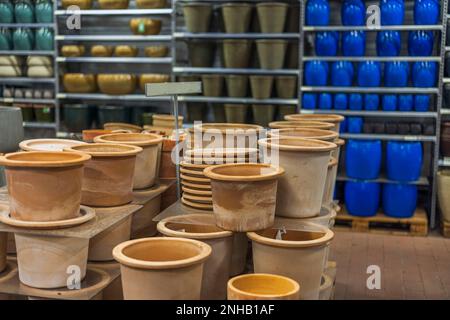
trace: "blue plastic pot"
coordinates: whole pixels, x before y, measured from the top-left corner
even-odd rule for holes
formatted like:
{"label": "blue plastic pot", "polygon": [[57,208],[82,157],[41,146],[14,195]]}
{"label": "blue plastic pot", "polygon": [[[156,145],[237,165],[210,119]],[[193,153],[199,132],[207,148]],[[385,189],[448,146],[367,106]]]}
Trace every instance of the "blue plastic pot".
{"label": "blue plastic pot", "polygon": [[348,107],[348,99],[347,94],[343,93],[338,93],[334,95],[334,109],[339,110],[346,110]]}
{"label": "blue plastic pot", "polygon": [[314,109],[316,108],[317,100],[317,94],[313,93],[304,93],[302,96],[302,108],[305,109]]}
{"label": "blue plastic pot", "polygon": [[422,61],[418,62],[414,62],[412,69],[412,82],[415,87],[434,87],[436,82],[437,74],[437,65],[435,62]]}
{"label": "blue plastic pot", "polygon": [[0,0],[0,23],[12,23],[14,19],[14,8],[10,1],[6,0],[2,0],[1,2]]}
{"label": "blue plastic pot", "polygon": [[396,31],[382,31],[377,33],[376,43],[377,47],[377,56],[399,56],[401,49],[401,36],[400,32]]}
{"label": "blue plastic pot", "polygon": [[429,111],[430,107],[430,97],[427,95],[415,95],[414,98],[414,109],[415,111],[424,112]]}
{"label": "blue plastic pot", "polygon": [[418,31],[413,31],[409,32],[408,39],[408,52],[410,56],[428,56],[432,55],[434,40],[434,36],[432,31],[425,31],[422,30]]}
{"label": "blue plastic pot", "polygon": [[347,132],[350,133],[360,133],[362,132],[363,124],[363,118],[361,117],[348,117],[347,126]]}
{"label": "blue plastic pot", "polygon": [[353,64],[349,61],[337,61],[332,64],[331,71],[331,84],[334,86],[351,86],[353,83],[353,79],[354,73]]}
{"label": "blue plastic pot", "polygon": [[319,56],[337,56],[338,46],[339,34],[336,32],[331,32],[327,31],[325,32],[319,32],[316,34],[315,41],[315,47],[316,55]]}
{"label": "blue plastic pot", "polygon": [[328,0],[307,0],[305,11],[306,25],[317,26],[324,26],[329,24],[329,18],[330,10]]}
{"label": "blue plastic pot", "polygon": [[347,118],[343,118],[345,119],[341,122],[339,129],[339,133],[343,133],[347,132]]}
{"label": "blue plastic pot", "polygon": [[379,104],[379,95],[377,94],[365,94],[364,97],[364,109],[371,111],[369,110],[375,111],[373,110],[378,110]]}
{"label": "blue plastic pot", "polygon": [[381,66],[379,62],[373,61],[365,61],[358,64],[358,70],[357,81],[359,86],[366,87],[376,87],[380,86],[381,80]]}
{"label": "blue plastic pot", "polygon": [[353,93],[349,94],[349,101],[348,106],[350,110],[362,110],[363,106],[363,98],[361,94],[357,93]]}
{"label": "blue plastic pot", "polygon": [[413,96],[409,94],[407,95],[399,95],[398,100],[398,107],[399,111],[412,111],[414,103]]}
{"label": "blue plastic pot", "polygon": [[380,183],[357,181],[348,181],[345,185],[345,203],[347,211],[350,215],[367,217],[376,215],[378,211],[379,207],[380,197]]}
{"label": "blue plastic pot", "polygon": [[320,61],[314,60],[312,61],[307,61],[305,64],[305,84],[312,86],[326,86],[327,84],[329,69],[327,61]]}
{"label": "blue plastic pot", "polygon": [[364,31],[349,31],[343,32],[342,41],[342,51],[344,56],[365,56],[365,46],[366,36]]}
{"label": "blue plastic pot", "polygon": [[420,176],[422,164],[422,146],[421,142],[410,142],[388,141],[386,147],[386,170],[388,179],[401,182],[416,181]]}
{"label": "blue plastic pot", "polygon": [[435,0],[415,0],[414,7],[414,23],[417,25],[422,25],[437,24],[439,20],[439,16],[440,8],[439,1]]}
{"label": "blue plastic pot", "polygon": [[404,0],[381,0],[380,3],[381,25],[402,25],[404,18]]}
{"label": "blue plastic pot", "polygon": [[384,66],[384,82],[385,86],[392,87],[403,87],[407,86],[408,82],[409,72],[409,64],[406,62],[395,61],[393,62],[386,62]]}
{"label": "blue plastic pot", "polygon": [[391,217],[403,218],[412,217],[417,206],[417,185],[388,183],[383,186],[382,195],[382,205],[384,214]]}
{"label": "blue plastic pot", "polygon": [[346,159],[345,163],[347,176],[351,178],[367,180],[378,178],[380,173],[382,154],[382,146],[380,140],[353,140],[349,139],[346,145]]}
{"label": "blue plastic pot", "polygon": [[361,26],[365,24],[366,10],[364,3],[360,0],[344,0],[344,1],[341,7],[341,20],[343,25],[348,26]]}
{"label": "blue plastic pot", "polygon": [[328,110],[332,109],[332,95],[328,93],[320,93],[318,99],[318,108],[321,109]]}
{"label": "blue plastic pot", "polygon": [[385,111],[395,111],[397,108],[397,96],[395,95],[383,95],[382,100],[382,109]]}

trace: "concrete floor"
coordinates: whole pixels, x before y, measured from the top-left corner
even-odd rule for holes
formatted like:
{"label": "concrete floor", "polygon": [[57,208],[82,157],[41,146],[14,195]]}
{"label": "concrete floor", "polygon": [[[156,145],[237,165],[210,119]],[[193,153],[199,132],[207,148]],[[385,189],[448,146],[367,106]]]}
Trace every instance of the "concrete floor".
{"label": "concrete floor", "polygon": [[[337,261],[337,270],[335,294],[335,299],[450,299],[450,240],[438,235],[433,235],[426,237],[417,237],[382,235],[363,233],[337,231],[331,247],[330,260]],[[380,267],[381,281],[381,289],[368,289],[366,283],[369,276],[366,268],[371,265],[376,265]]]}

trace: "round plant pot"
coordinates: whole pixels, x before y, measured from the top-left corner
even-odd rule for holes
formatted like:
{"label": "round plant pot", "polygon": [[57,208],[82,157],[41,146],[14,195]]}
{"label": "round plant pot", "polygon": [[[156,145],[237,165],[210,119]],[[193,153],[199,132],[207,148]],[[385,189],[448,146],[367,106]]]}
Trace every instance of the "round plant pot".
{"label": "round plant pot", "polygon": [[265,273],[281,275],[288,277],[298,282],[301,286],[300,295],[300,299],[305,300],[317,300],[319,296],[319,290],[326,252],[327,247],[334,237],[334,233],[327,228],[317,225],[305,223],[303,228],[295,228],[298,230],[288,230],[278,238],[279,229],[268,229],[257,232],[251,232],[247,233],[248,237],[252,240],[254,271],[256,273]]}
{"label": "round plant pot", "polygon": [[133,179],[137,154],[142,153],[142,148],[130,145],[105,143],[94,143],[84,145],[74,146],[65,150],[70,151],[79,152],[91,155],[91,160],[86,163],[84,172],[82,188],[82,198],[81,203],[88,206],[107,207],[117,206],[126,204],[132,201]]}
{"label": "round plant pot", "polygon": [[31,139],[22,141],[19,145],[21,150],[26,151],[63,151],[67,148],[85,143],[81,141],[65,139]]}
{"label": "round plant pot", "polygon": [[275,77],[275,84],[277,95],[279,98],[286,99],[291,99],[295,97],[298,89],[297,88],[297,77],[295,76],[279,76]]}
{"label": "round plant pot", "polygon": [[249,62],[251,54],[251,43],[249,40],[233,39],[223,40],[223,52],[224,62],[225,68],[249,68]]}
{"label": "round plant pot", "polygon": [[269,127],[272,129],[294,128],[313,128],[317,129],[330,130],[334,128],[335,127],[333,124],[324,122],[314,121],[277,121],[269,123]]}
{"label": "round plant pot", "polygon": [[189,41],[187,44],[188,48],[188,52],[190,64],[193,67],[212,67],[214,60],[214,56],[215,46],[213,42],[203,41]]}
{"label": "round plant pot", "polygon": [[260,65],[262,69],[283,69],[286,54],[287,42],[286,40],[282,40],[274,39],[276,40],[268,39],[262,40],[256,40],[257,49]]}
{"label": "round plant pot", "polygon": [[98,106],[97,112],[98,126],[103,127],[104,124],[110,122],[117,122],[128,123],[129,121],[130,115],[129,108],[124,106]]}
{"label": "round plant pot", "polygon": [[112,131],[110,130],[92,129],[90,130],[83,130],[82,133],[82,137],[83,141],[88,143],[92,143],[95,137],[98,136],[112,133]]}
{"label": "round plant pot", "polygon": [[243,97],[247,96],[248,86],[248,77],[244,75],[227,75],[225,79],[226,79],[226,85],[229,98],[230,97]]}
{"label": "round plant pot", "polygon": [[0,107],[0,136],[2,137],[0,140],[0,153],[4,153],[13,152],[17,151],[20,140],[21,142],[24,138],[24,134],[22,113],[20,108],[10,107]]}
{"label": "round plant pot", "polygon": [[294,105],[278,105],[278,111],[277,120],[283,120],[286,115],[291,114],[296,112],[296,108],[298,108]]}
{"label": "round plant pot", "polygon": [[109,122],[110,123],[105,123],[103,126],[104,129],[109,131],[112,132],[117,130],[124,131],[130,133],[139,133],[143,131],[143,128],[137,125],[129,124],[129,123]]}
{"label": "round plant pot", "polygon": [[5,155],[0,157],[0,165],[4,165],[10,199],[11,217],[18,220],[33,221],[52,221],[69,219],[78,217],[80,211],[81,191],[83,171],[83,165],[90,159],[90,155],[68,152],[19,152]]}
{"label": "round plant pot", "polygon": [[450,195],[447,190],[450,190],[450,170],[442,170],[437,173],[437,187],[439,206],[442,217],[445,222],[450,222]]}
{"label": "round plant pot", "polygon": [[6,268],[7,256],[7,251],[8,237],[8,233],[4,232],[0,232],[0,274]]}
{"label": "round plant pot", "polygon": [[144,150],[137,155],[133,180],[133,189],[141,189],[148,188],[154,185],[158,172],[159,156],[159,152],[161,148],[162,141],[162,137],[154,134],[134,133],[122,133],[120,134],[111,134],[99,136],[94,139],[95,142],[100,143],[126,144],[140,147]]}
{"label": "round plant pot", "polygon": [[221,6],[224,25],[226,33],[244,33],[249,31],[250,24],[252,11],[252,7],[250,4],[242,3],[226,3]]}
{"label": "round plant pot", "polygon": [[207,74],[209,75],[202,75],[201,80],[202,80],[203,88],[203,94],[204,96],[213,97],[219,97],[223,95],[224,79],[223,75],[211,74]]}
{"label": "round plant pot", "polygon": [[286,277],[273,274],[260,274],[248,274],[235,277],[228,281],[227,288],[228,293],[227,296],[228,300],[299,300],[300,286],[296,281]]}
{"label": "round plant pot", "polygon": [[279,2],[270,2],[268,3],[258,3],[256,6],[260,28],[262,33],[283,33],[286,20],[286,17],[288,8],[288,4]]}
{"label": "round plant pot", "polygon": [[306,222],[316,224],[332,229],[334,225],[336,214],[337,216],[336,210],[331,207],[326,206],[322,206],[319,215],[314,217],[308,218],[293,219],[287,218],[277,218],[273,228],[280,228],[288,224],[290,228],[295,228],[298,223],[300,227]]}
{"label": "round plant pot", "polygon": [[290,121],[317,121],[330,123],[334,124],[334,126],[332,130],[338,133],[339,133],[340,127],[340,123],[345,119],[344,117],[340,115],[330,114],[291,114],[293,115],[289,115],[285,116],[285,120]]}
{"label": "round plant pot", "polygon": [[252,107],[253,118],[255,123],[264,127],[267,127],[270,122],[274,120],[276,108],[274,105],[263,105],[253,104]]}
{"label": "round plant pot", "polygon": [[259,140],[258,143],[263,150],[264,158],[264,162],[276,163],[285,169],[285,175],[280,178],[277,199],[276,215],[279,216],[293,218],[304,218],[316,216],[319,214],[322,202],[327,173],[327,169],[330,158],[331,151],[337,147],[334,143],[318,140],[298,138],[269,138]]}
{"label": "round plant pot", "polygon": [[212,250],[210,258],[204,263],[201,297],[202,300],[222,300],[226,298],[226,285],[230,275],[231,260],[233,244],[232,232],[222,230],[215,225],[214,215],[208,214],[186,214],[188,215],[173,216],[160,221],[157,226],[159,232],[166,236],[192,239],[201,241],[211,246]]}
{"label": "round plant pot", "polygon": [[323,274],[321,278],[321,282],[319,290],[319,300],[331,300],[332,298],[333,288],[333,284],[332,280],[328,275],[324,274]]}
{"label": "round plant pot", "polygon": [[253,75],[251,76],[250,77],[250,82],[252,94],[252,97],[256,99],[266,99],[270,98],[272,92],[273,82],[274,77],[272,76],[257,75]]}
{"label": "round plant pot", "polygon": [[421,142],[412,142],[388,141],[386,145],[386,171],[388,179],[405,182],[418,180],[420,176],[423,160],[423,151]]}
{"label": "round plant pot", "polygon": [[413,216],[417,206],[417,185],[407,184],[388,183],[388,184],[383,185],[382,196],[382,205],[384,214],[390,217],[401,218],[408,218]]}
{"label": "round plant pot", "polygon": [[284,169],[263,164],[249,163],[247,164],[227,164],[215,166],[204,169],[205,176],[211,179],[213,206],[214,213],[216,220],[216,224],[223,229],[239,232],[259,230],[269,227],[273,224],[274,220],[278,178],[283,175]]}
{"label": "round plant pot", "polygon": [[338,161],[334,158],[331,158],[328,167],[324,190],[323,199],[322,201],[323,205],[331,207],[332,203],[333,205],[334,187],[336,182],[337,172]]}
{"label": "round plant pot", "polygon": [[88,105],[80,104],[65,104],[63,108],[64,118],[64,122],[69,132],[74,132],[78,133],[85,129],[90,129],[93,119],[92,109]]}
{"label": "round plant pot", "polygon": [[212,250],[210,246],[200,241],[180,238],[164,238],[156,237],[128,241],[116,246],[113,251],[113,256],[121,265],[121,272],[124,300],[200,300],[202,282],[203,268],[204,262],[209,258]]}
{"label": "round plant pot", "polygon": [[274,137],[278,137],[282,138],[289,137],[295,137],[309,139],[314,139],[332,142],[334,142],[339,135],[333,131],[327,130],[318,129],[304,128],[285,128],[283,129],[278,129],[270,130],[267,134],[269,138]]}
{"label": "round plant pot", "polygon": [[183,5],[183,10],[185,21],[186,27],[188,32],[198,33],[199,32],[208,32],[210,24],[212,13],[212,5],[204,3],[189,3]]}

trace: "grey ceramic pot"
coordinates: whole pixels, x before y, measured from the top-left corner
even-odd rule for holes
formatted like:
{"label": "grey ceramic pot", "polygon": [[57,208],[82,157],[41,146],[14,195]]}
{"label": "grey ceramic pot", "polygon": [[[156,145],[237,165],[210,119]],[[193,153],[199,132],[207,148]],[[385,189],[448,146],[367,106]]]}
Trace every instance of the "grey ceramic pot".
{"label": "grey ceramic pot", "polygon": [[0,153],[7,153],[17,151],[19,148],[19,144],[24,138],[24,133],[22,113],[20,108],[12,107],[0,107]]}

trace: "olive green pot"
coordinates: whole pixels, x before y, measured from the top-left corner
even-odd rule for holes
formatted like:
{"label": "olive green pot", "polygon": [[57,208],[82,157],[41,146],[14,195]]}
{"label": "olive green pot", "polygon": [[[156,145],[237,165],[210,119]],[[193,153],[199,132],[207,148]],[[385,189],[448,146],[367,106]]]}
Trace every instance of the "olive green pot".
{"label": "olive green pot", "polygon": [[226,34],[227,33],[243,33],[248,32],[251,20],[252,11],[252,7],[250,4],[242,3],[227,3],[222,5],[222,15]]}
{"label": "olive green pot", "polygon": [[205,103],[193,102],[188,102],[187,104],[186,102],[187,120],[188,122],[201,121],[203,120],[203,116],[205,112]]}
{"label": "olive green pot", "polygon": [[262,33],[283,33],[288,9],[288,5],[286,3],[276,2],[270,2],[264,3],[257,3],[256,7],[260,28]]}
{"label": "olive green pot", "polygon": [[248,110],[248,105],[242,104],[225,104],[224,106],[225,112],[226,122],[231,123],[246,123]]}
{"label": "olive green pot", "polygon": [[282,69],[284,65],[284,62],[286,54],[287,44],[288,44],[286,40],[272,39],[264,39],[262,40],[256,40],[257,51],[261,68],[266,69]]}
{"label": "olive green pot", "polygon": [[283,118],[287,115],[297,113],[296,110],[296,106],[294,105],[279,105],[278,108],[278,112],[277,119],[281,121],[282,121],[286,120]]}
{"label": "olive green pot", "polygon": [[217,123],[222,123],[226,122],[226,118],[224,106],[223,104],[212,103],[211,106],[213,111],[214,121]]}
{"label": "olive green pot", "polygon": [[295,76],[277,76],[275,79],[276,92],[278,97],[282,99],[290,99],[295,98],[297,91],[297,77]]}
{"label": "olive green pot", "polygon": [[252,97],[256,99],[266,99],[270,98],[272,92],[274,76],[258,75],[253,75],[251,76],[250,77],[250,82],[252,94]]}
{"label": "olive green pot", "polygon": [[203,89],[203,94],[204,96],[213,97],[219,97],[223,95],[224,79],[225,78],[221,75],[214,74],[210,74],[208,75],[204,75],[201,77],[202,81]]}
{"label": "olive green pot", "polygon": [[226,68],[249,68],[249,62],[251,54],[251,43],[249,40],[235,39],[228,39],[223,41],[223,57],[224,63]]}
{"label": "olive green pot", "polygon": [[190,65],[193,67],[212,67],[214,60],[214,56],[215,46],[213,42],[203,41],[188,41],[188,50]]}
{"label": "olive green pot", "polygon": [[247,96],[248,86],[248,77],[244,75],[227,75],[225,79],[226,79],[226,85],[229,98],[230,97],[243,97]]}
{"label": "olive green pot", "polygon": [[74,132],[79,133],[86,129],[90,129],[93,120],[93,116],[92,109],[88,105],[80,104],[65,104],[63,110],[64,122],[69,132]]}
{"label": "olive green pot", "polygon": [[54,107],[52,106],[33,106],[36,119],[37,122],[44,122],[48,123],[50,122],[54,122]]}
{"label": "olive green pot", "polygon": [[212,5],[204,3],[189,3],[183,5],[183,10],[185,21],[186,27],[188,32],[196,33],[203,32],[208,32],[210,27],[212,12]]}
{"label": "olive green pot", "polygon": [[267,105],[253,104],[252,107],[253,118],[255,123],[259,125],[264,127],[268,127],[268,124],[273,121],[275,115],[276,107],[273,105]]}

